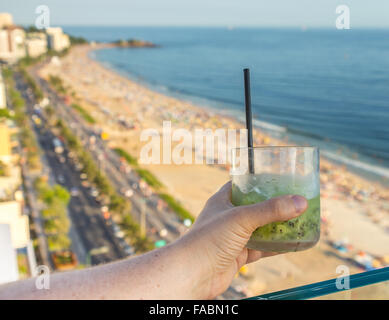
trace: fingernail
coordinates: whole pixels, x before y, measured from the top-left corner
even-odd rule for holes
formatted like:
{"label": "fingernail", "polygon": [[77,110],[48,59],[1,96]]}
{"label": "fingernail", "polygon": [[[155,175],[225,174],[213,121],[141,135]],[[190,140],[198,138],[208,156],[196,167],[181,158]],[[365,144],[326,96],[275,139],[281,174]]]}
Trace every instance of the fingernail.
{"label": "fingernail", "polygon": [[297,213],[301,213],[301,212],[305,211],[306,207],[307,207],[307,203],[304,197],[296,195],[292,196],[292,197]]}

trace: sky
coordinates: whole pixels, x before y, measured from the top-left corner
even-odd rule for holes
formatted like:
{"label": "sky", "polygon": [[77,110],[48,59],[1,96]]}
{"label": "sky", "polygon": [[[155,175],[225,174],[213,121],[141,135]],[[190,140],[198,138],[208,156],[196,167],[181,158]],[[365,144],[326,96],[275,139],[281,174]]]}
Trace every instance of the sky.
{"label": "sky", "polygon": [[33,24],[37,16],[34,9],[40,5],[47,5],[50,10],[50,22],[52,26],[69,25],[107,25],[168,26],[236,26],[287,27],[335,27],[336,16],[335,10],[338,5],[348,5],[350,9],[350,18],[351,28],[369,27],[374,28],[389,28],[389,0],[108,0],[0,0],[0,12],[10,12],[14,17],[15,24],[28,25]]}

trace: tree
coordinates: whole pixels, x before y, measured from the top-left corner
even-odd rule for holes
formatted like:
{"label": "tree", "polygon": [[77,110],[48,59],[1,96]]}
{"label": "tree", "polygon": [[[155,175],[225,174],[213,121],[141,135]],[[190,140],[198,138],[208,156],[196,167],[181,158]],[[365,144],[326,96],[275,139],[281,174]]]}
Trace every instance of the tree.
{"label": "tree", "polygon": [[49,250],[54,251],[60,251],[64,250],[69,249],[71,245],[71,241],[69,237],[67,235],[63,234],[56,234],[58,235],[54,235],[48,236],[48,242]]}
{"label": "tree", "polygon": [[57,184],[53,187],[53,189],[55,198],[56,198],[63,203],[63,204],[65,207],[68,203],[70,199],[70,195],[68,191],[63,187]]}
{"label": "tree", "polygon": [[28,33],[38,32],[42,32],[42,31],[38,29],[33,25],[29,25],[31,26],[24,27],[25,32]]}
{"label": "tree", "polygon": [[137,251],[144,252],[146,252],[152,250],[154,247],[151,241],[146,237],[140,237],[140,236],[136,238],[133,244]]}
{"label": "tree", "polygon": [[110,197],[110,204],[109,206],[110,210],[123,214],[127,213],[130,209],[129,203],[122,197],[116,194],[112,194]]}

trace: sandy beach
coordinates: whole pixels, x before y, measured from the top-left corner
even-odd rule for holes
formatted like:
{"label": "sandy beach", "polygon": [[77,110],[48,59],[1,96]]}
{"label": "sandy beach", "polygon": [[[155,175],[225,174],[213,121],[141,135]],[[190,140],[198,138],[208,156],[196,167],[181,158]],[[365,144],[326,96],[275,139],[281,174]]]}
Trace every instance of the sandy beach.
{"label": "sandy beach", "polygon": [[[377,266],[389,265],[389,189],[378,183],[370,181],[324,159],[321,159],[321,192],[322,236],[318,245],[313,249],[302,252],[282,255],[250,265],[239,285],[250,295],[271,291],[336,277],[336,267],[341,264],[349,266],[352,274],[363,270],[346,259],[370,255]],[[130,154],[137,158],[144,142],[139,141],[142,129],[153,128],[161,130],[163,120],[171,120],[174,127],[192,130],[197,127],[213,129],[221,128],[242,129],[243,124],[231,118],[222,116],[209,111],[204,106],[200,106],[155,92],[116,73],[90,58],[87,54],[92,50],[100,49],[100,45],[93,46],[85,45],[73,48],[68,55],[54,62],[48,63],[41,68],[40,75],[46,79],[51,75],[56,75],[62,78],[67,87],[74,92],[72,98],[91,114],[96,121],[95,126],[108,133],[110,146],[123,148]],[[199,214],[206,200],[221,186],[229,180],[229,165],[187,165],[142,165],[149,170],[164,184],[167,191],[178,199],[195,217]],[[286,143],[255,130],[254,137],[255,145],[278,145]],[[347,249],[341,253],[331,243],[336,242]]]}

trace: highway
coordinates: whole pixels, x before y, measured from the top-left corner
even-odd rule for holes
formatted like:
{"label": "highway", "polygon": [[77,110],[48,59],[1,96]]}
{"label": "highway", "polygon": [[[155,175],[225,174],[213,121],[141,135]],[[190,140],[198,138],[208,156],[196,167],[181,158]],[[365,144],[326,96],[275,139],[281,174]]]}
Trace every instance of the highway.
{"label": "highway", "polygon": [[[157,194],[154,193],[148,196],[140,189],[140,178],[133,170],[129,173],[123,173],[120,169],[123,165],[118,155],[105,144],[94,128],[84,123],[78,113],[69,106],[65,104],[61,98],[53,91],[49,85],[34,72],[33,74],[37,82],[49,98],[51,104],[55,107],[57,114],[72,130],[79,139],[84,143],[84,147],[88,149],[96,162],[105,173],[114,186],[118,193],[122,193],[122,190],[133,190],[134,194],[130,199],[132,206],[131,213],[139,223],[142,211],[142,201],[145,201],[146,225],[147,234],[151,239],[156,240],[164,239],[168,242],[174,241],[186,228],[174,212],[168,208],[162,210],[157,208],[157,204],[160,199]],[[91,135],[96,137],[94,144],[89,143]],[[159,235],[164,228],[168,233],[163,236]]]}
{"label": "highway", "polygon": [[[82,186],[79,172],[75,169],[67,155],[67,150],[65,150],[63,155],[65,162],[61,163],[57,154],[53,151],[53,147],[52,143],[54,136],[50,129],[45,126],[38,126],[34,124],[34,129],[38,137],[38,141],[46,159],[50,171],[56,183],[61,184],[69,190],[76,188],[79,190],[78,195],[71,198],[68,208],[68,213],[72,222],[72,226],[81,242],[81,250],[85,251],[87,257],[91,250],[103,247],[109,248],[106,253],[88,256],[92,265],[113,261],[127,256],[122,246],[110,227],[105,222],[101,214],[100,206],[90,194],[90,190]],[[17,88],[22,94],[26,102],[27,111],[30,117],[35,113],[34,108],[35,102],[32,95],[28,93],[27,87],[18,73],[16,79]],[[43,119],[43,123],[48,123]],[[87,261],[79,261],[84,263]]]}

